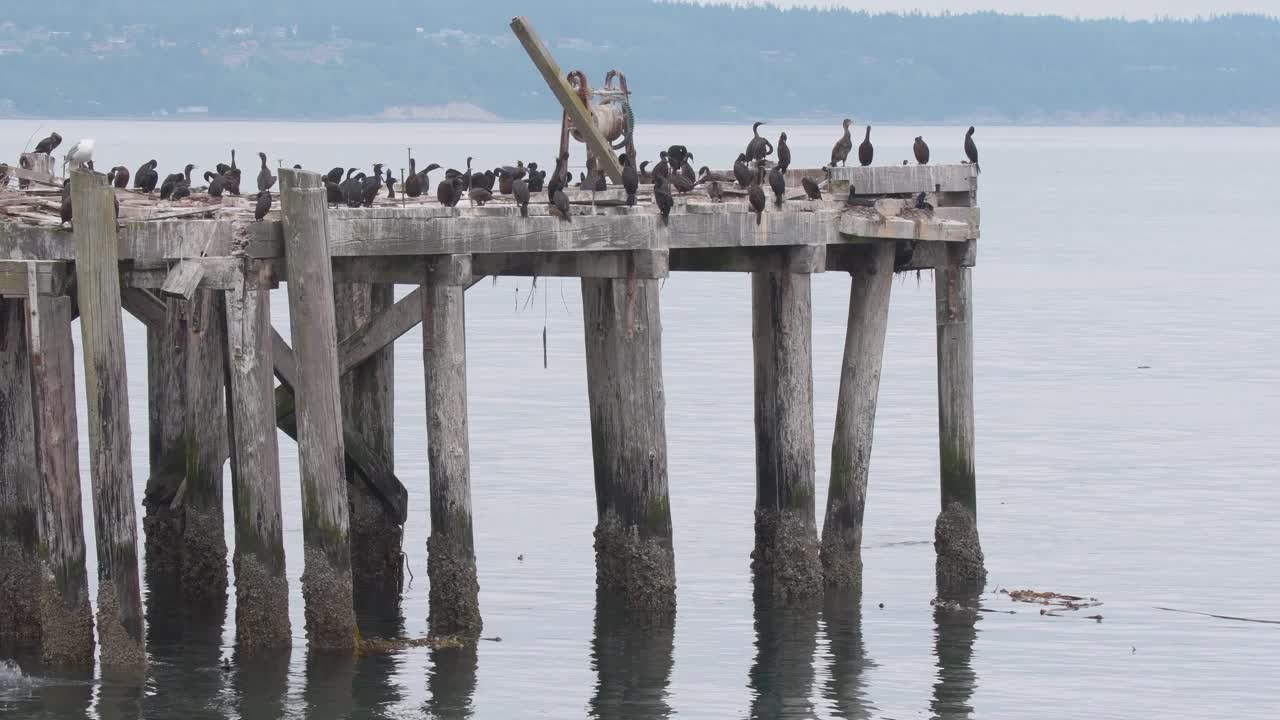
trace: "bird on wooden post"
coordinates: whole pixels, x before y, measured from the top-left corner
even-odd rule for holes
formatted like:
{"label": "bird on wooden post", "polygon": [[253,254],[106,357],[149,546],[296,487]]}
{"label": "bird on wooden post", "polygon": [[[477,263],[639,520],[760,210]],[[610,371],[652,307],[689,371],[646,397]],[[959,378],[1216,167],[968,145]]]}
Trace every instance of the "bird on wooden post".
{"label": "bird on wooden post", "polygon": [[623,186],[626,193],[626,201],[628,206],[636,206],[636,195],[639,183],[639,178],[631,158],[625,152],[619,157],[622,164],[622,174]]}
{"label": "bird on wooden post", "polygon": [[272,198],[271,193],[267,190],[263,190],[259,192],[254,213],[255,221],[260,222],[264,219],[270,210],[272,205]]}
{"label": "bird on wooden post", "polygon": [[734,177],[738,183],[743,188],[747,188],[751,184],[752,178],[752,174],[748,165],[748,159],[746,153],[740,153],[733,166],[733,171]]}
{"label": "bird on wooden post", "polygon": [[785,177],[778,167],[776,166],[769,171],[768,178],[769,184],[775,196],[776,207],[781,208],[783,204],[786,188]]}
{"label": "bird on wooden post", "polygon": [[113,180],[111,184],[117,189],[127,189],[130,177],[130,170],[125,166],[121,165],[113,168],[112,173]]}
{"label": "bird on wooden post", "polygon": [[520,209],[521,218],[528,218],[528,206],[530,198],[530,191],[528,182],[523,178],[512,181],[512,193]]}
{"label": "bird on wooden post", "polygon": [[915,158],[920,165],[928,165],[930,154],[929,148],[921,136],[917,136],[914,141],[913,150]]}
{"label": "bird on wooden post", "polygon": [[267,163],[267,155],[263,152],[258,153],[261,160],[261,168],[257,177],[257,185],[259,192],[268,190],[273,186],[276,181],[276,177],[270,173]]}
{"label": "bird on wooden post", "polygon": [[61,192],[61,206],[60,211],[61,221],[64,225],[71,222],[73,214],[70,180],[69,178],[63,181]]}
{"label": "bird on wooden post", "polygon": [[791,162],[791,152],[787,143],[787,132],[781,132],[779,138],[776,148],[777,156],[777,166],[782,172],[786,172]]}
{"label": "bird on wooden post", "polygon": [[852,119],[846,118],[842,121],[843,133],[842,137],[833,145],[830,165],[834,167],[838,163],[845,166],[848,155],[852,148],[852,140],[850,130]]}
{"label": "bird on wooden post", "polygon": [[760,136],[758,132],[758,128],[766,123],[758,121],[753,124],[753,137],[748,144],[745,153],[749,161],[757,161],[764,160],[767,156],[773,152],[773,146],[767,139]]}
{"label": "bird on wooden post", "polygon": [[75,169],[81,169],[87,167],[92,160],[95,144],[95,140],[86,138],[80,140],[69,150],[64,159],[64,174],[68,165]]}
{"label": "bird on wooden post", "polygon": [[874,154],[874,148],[870,140],[871,126],[866,126],[865,137],[859,147],[859,161],[861,166],[866,167],[872,165]]}
{"label": "bird on wooden post", "polygon": [[50,136],[42,139],[36,146],[34,150],[35,153],[42,153],[48,155],[60,145],[62,141],[62,136],[56,132],[52,132]]}
{"label": "bird on wooden post", "polygon": [[766,201],[765,195],[761,186],[761,179],[764,173],[763,167],[759,165],[756,172],[753,176],[750,188],[748,194],[749,205],[756,214],[757,223],[758,227],[762,222],[762,216]]}
{"label": "bird on wooden post", "polygon": [[970,126],[965,136],[964,149],[969,162],[974,165],[978,172],[981,172],[978,158],[979,158],[977,146],[973,139],[975,131],[974,127]]}
{"label": "bird on wooden post", "polygon": [[821,200],[822,198],[821,192],[818,183],[810,177],[806,176],[801,178],[801,183],[809,200]]}
{"label": "bird on wooden post", "polygon": [[654,200],[660,212],[665,227],[669,222],[669,216],[674,204],[674,199],[672,195],[672,184],[669,178],[665,177],[655,177],[653,188]]}

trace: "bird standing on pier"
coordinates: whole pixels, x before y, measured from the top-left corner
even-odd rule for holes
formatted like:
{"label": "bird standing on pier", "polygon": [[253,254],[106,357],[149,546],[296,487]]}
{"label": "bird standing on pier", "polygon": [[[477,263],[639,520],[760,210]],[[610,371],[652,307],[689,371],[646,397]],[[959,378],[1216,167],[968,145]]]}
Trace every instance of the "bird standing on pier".
{"label": "bird standing on pier", "polygon": [[681,194],[686,194],[692,191],[697,182],[690,178],[682,171],[672,173],[666,178],[675,190]]}
{"label": "bird standing on pier", "polygon": [[515,200],[520,209],[521,218],[528,218],[528,206],[530,198],[530,189],[527,180],[520,178],[512,181],[512,193]]}
{"label": "bird standing on pier", "polygon": [[272,206],[272,198],[271,193],[267,190],[261,190],[258,194],[254,215],[255,221],[260,222],[264,219],[269,212]]}
{"label": "bird standing on pier", "polygon": [[80,140],[69,150],[64,159],[64,171],[69,164],[73,169],[80,169],[88,167],[92,161],[95,144],[93,139],[86,138]]}
{"label": "bird standing on pier", "polygon": [[188,164],[184,169],[184,173],[177,179],[172,190],[171,200],[180,200],[191,196],[190,181],[191,172],[195,168],[195,164]]}
{"label": "bird standing on pier", "polygon": [[464,190],[472,188],[472,171],[471,167],[473,158],[469,155],[466,159],[466,171],[461,175]]}
{"label": "bird standing on pier", "polygon": [[766,138],[760,136],[758,132],[758,128],[766,123],[758,121],[753,124],[753,138],[749,141],[745,152],[746,158],[750,161],[757,161],[764,160],[767,156],[773,152],[773,147]]}
{"label": "bird standing on pier", "polygon": [[434,170],[440,169],[440,164],[432,163],[425,168],[417,173],[417,175],[420,181],[421,191],[422,195],[428,193],[430,189],[429,173]]}
{"label": "bird standing on pier", "polygon": [[871,126],[866,126],[864,141],[860,143],[858,153],[860,165],[866,167],[872,165],[874,154],[874,148],[870,140]]}
{"label": "bird standing on pier", "polygon": [[762,214],[766,204],[766,200],[764,192],[761,186],[761,182],[764,171],[763,166],[758,166],[756,171],[753,175],[751,185],[749,189],[748,198],[750,206],[757,216],[757,225],[760,225],[762,221]]}
{"label": "bird standing on pier", "polygon": [[782,172],[786,172],[791,162],[791,152],[787,143],[787,133],[781,131],[776,148],[777,154],[777,166]]}
{"label": "bird standing on pier", "polygon": [[257,177],[257,186],[260,193],[269,189],[276,183],[276,176],[271,174],[267,165],[267,155],[263,152],[258,153],[261,160],[261,168]]}
{"label": "bird standing on pier", "polygon": [[913,150],[915,158],[920,165],[927,165],[930,157],[930,149],[921,136],[917,136],[914,141]]}
{"label": "bird standing on pier", "polygon": [[733,166],[733,174],[738,184],[743,188],[747,188],[751,184],[752,178],[752,173],[748,165],[747,155],[744,153],[740,153]]}
{"label": "bird standing on pier", "polygon": [[528,188],[531,193],[537,193],[543,190],[545,179],[547,174],[545,170],[539,170],[537,162],[531,162],[528,166]]}
{"label": "bird standing on pier", "polygon": [[647,166],[652,162],[647,160],[640,163],[638,170],[639,170],[639,175],[641,180],[652,180],[652,174],[647,170]]}
{"label": "bird standing on pier", "polygon": [[385,178],[384,183],[388,192],[388,199],[394,200],[396,196],[395,195],[394,185],[396,180],[393,176],[390,168],[387,168],[385,172]]}
{"label": "bird standing on pier", "polygon": [[375,163],[373,169],[374,173],[363,180],[361,188],[361,199],[364,207],[372,207],[378,193],[381,187],[383,178],[382,173],[382,163]]}
{"label": "bird standing on pier", "polygon": [[852,120],[846,117],[842,122],[843,132],[842,136],[834,145],[831,152],[831,157],[830,166],[845,165],[849,154],[852,148],[852,140],[850,130]]}
{"label": "bird standing on pier", "polygon": [[62,136],[56,132],[52,132],[51,135],[39,141],[33,152],[49,155],[62,143]]}
{"label": "bird standing on pier", "polygon": [[696,175],[693,170],[691,163],[694,157],[692,153],[688,153],[679,169],[679,173],[687,180],[690,187],[696,183]]}
{"label": "bird standing on pier", "polygon": [[206,171],[203,175],[204,180],[208,183],[208,195],[212,198],[221,198],[223,194],[225,179],[223,175],[210,171]]}
{"label": "bird standing on pier", "polygon": [[346,177],[340,187],[342,194],[344,203],[349,207],[359,207],[362,200],[362,187],[366,176],[362,173],[358,173],[356,168],[349,168]]}
{"label": "bird standing on pier", "polygon": [[786,187],[785,176],[776,164],[769,172],[768,177],[769,184],[775,196],[775,203],[778,208],[782,207],[785,196]]}
{"label": "bird standing on pier", "polygon": [[112,184],[117,189],[127,189],[130,177],[130,171],[125,165],[117,166],[112,169]]}
{"label": "bird standing on pier", "polygon": [[973,139],[975,128],[971,125],[965,135],[964,150],[969,162],[974,165],[978,172],[981,172],[978,157],[979,159],[978,150]]}
{"label": "bird standing on pier", "polygon": [[72,221],[73,214],[70,178],[64,180],[61,191],[61,200],[60,215],[62,224],[66,224]]}
{"label": "bird standing on pier", "polygon": [[410,156],[409,161],[409,173],[404,182],[403,191],[406,196],[412,198],[417,198],[423,193],[422,180],[418,175],[416,168],[416,160]]}
{"label": "bird standing on pier", "polygon": [[134,188],[148,194],[154,191],[158,181],[158,175],[156,168],[158,164],[156,160],[153,159],[140,166],[134,176]]}
{"label": "bird standing on pier", "polygon": [[639,182],[639,177],[630,157],[624,153],[620,158],[622,165],[622,176],[623,186],[626,193],[626,201],[628,206],[635,206],[637,201],[636,194],[638,190]]}
{"label": "bird standing on pier", "polygon": [[653,188],[654,200],[660,212],[664,226],[669,224],[669,219],[670,213],[674,205],[674,199],[672,195],[672,184],[669,178],[665,177],[655,177]]}
{"label": "bird standing on pier", "polygon": [[875,208],[875,200],[871,198],[861,198],[857,196],[856,188],[852,185],[850,185],[846,201],[846,205],[854,207],[866,207]]}
{"label": "bird standing on pier", "polygon": [[460,175],[451,178],[447,178],[438,184],[436,196],[441,205],[445,207],[454,207],[460,197],[462,180]]}
{"label": "bird standing on pier", "polygon": [[671,145],[667,151],[666,158],[672,171],[679,171],[691,156],[686,147],[682,145]]}
{"label": "bird standing on pier", "polygon": [[927,201],[927,196],[925,192],[920,192],[915,199],[914,204],[914,209],[928,211],[934,210],[932,204]]}
{"label": "bird standing on pier", "polygon": [[660,151],[660,160],[655,166],[652,174],[655,179],[659,177],[668,177],[671,171],[668,153],[667,151]]}
{"label": "bird standing on pier", "polygon": [[820,187],[815,180],[807,176],[801,178],[802,186],[806,193],[807,198],[811,200],[821,200],[822,198]]}
{"label": "bird standing on pier", "polygon": [[570,204],[567,196],[563,191],[562,186],[558,185],[552,193],[550,198],[551,204],[551,213],[559,217],[566,222],[571,222],[571,213]]}
{"label": "bird standing on pier", "polygon": [[493,192],[483,187],[473,186],[468,193],[470,201],[477,206],[482,206],[487,202],[492,199]]}

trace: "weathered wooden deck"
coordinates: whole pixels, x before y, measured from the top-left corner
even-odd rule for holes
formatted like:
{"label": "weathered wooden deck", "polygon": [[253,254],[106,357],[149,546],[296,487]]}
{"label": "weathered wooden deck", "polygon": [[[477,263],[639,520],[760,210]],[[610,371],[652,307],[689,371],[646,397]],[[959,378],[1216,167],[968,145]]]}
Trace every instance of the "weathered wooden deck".
{"label": "weathered wooden deck", "polygon": [[[740,194],[713,203],[702,190],[681,197],[665,224],[642,186],[640,205],[627,208],[620,190],[572,192],[572,222],[551,216],[537,193],[525,219],[509,199],[499,197],[483,207],[442,207],[432,199],[384,201],[369,209],[328,208],[318,174],[281,170],[279,204],[262,223],[251,220],[248,198],[162,204],[105,187],[104,176],[73,172],[74,231],[48,221],[48,200],[0,194],[0,318],[22,318],[21,342],[0,343],[0,385],[31,402],[0,424],[9,446],[24,448],[0,478],[0,518],[35,518],[0,539],[0,563],[23,565],[42,580],[28,620],[42,629],[44,655],[52,661],[79,664],[92,659],[79,494],[74,412],[65,407],[73,377],[69,322],[79,311],[86,368],[100,585],[97,625],[105,665],[136,665],[143,658],[127,398],[113,391],[125,384],[121,310],[137,315],[148,327],[151,473],[145,496],[148,568],[176,575],[193,603],[226,592],[225,544],[221,529],[221,464],[229,455],[233,479],[238,641],[244,650],[289,643],[275,427],[298,439],[303,487],[307,634],[314,647],[346,648],[354,636],[353,598],[363,589],[398,594],[400,525],[409,521],[406,485],[391,466],[391,342],[422,323],[429,438],[431,628],[436,633],[476,633],[480,618],[471,522],[464,321],[465,289],[486,275],[582,277],[599,522],[596,534],[598,584],[646,607],[673,607],[675,580],[667,479],[658,280],[680,271],[753,272],[757,464],[757,537],[752,568],[780,602],[861,581],[861,527],[892,272],[936,271],[942,511],[937,527],[939,593],[971,590],[984,576],[976,531],[970,285],[980,227],[976,168],[964,165],[833,168],[820,201],[802,199],[800,176],[823,177],[823,170],[791,170],[784,206],[769,201],[760,225]],[[816,525],[809,277],[834,270],[852,274],[849,323],[832,454],[831,491],[820,541]],[[289,340],[270,325],[270,289],[285,282],[291,309]],[[396,303],[391,298],[395,283],[420,286]],[[846,205],[850,184],[870,206]],[[112,211],[112,192],[122,204],[118,222]],[[913,208],[923,192],[932,209]]]}

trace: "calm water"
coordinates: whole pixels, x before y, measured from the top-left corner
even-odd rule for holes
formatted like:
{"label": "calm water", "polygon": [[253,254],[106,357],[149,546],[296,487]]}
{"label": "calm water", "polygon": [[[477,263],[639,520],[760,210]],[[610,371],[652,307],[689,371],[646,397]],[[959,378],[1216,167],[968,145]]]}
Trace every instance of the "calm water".
{"label": "calm water", "polygon": [[[591,534],[595,519],[579,293],[573,280],[487,280],[468,292],[468,368],[476,538],[486,636],[503,638],[461,651],[414,650],[360,660],[308,657],[302,635],[301,530],[295,445],[280,437],[295,647],[291,654],[220,671],[220,659],[233,656],[234,621],[197,622],[162,612],[149,614],[150,666],[145,680],[48,677],[36,669],[0,665],[0,715],[18,717],[667,717],[1272,717],[1280,694],[1280,627],[1157,610],[1157,606],[1280,621],[1279,526],[1280,323],[1280,211],[1270,195],[1280,150],[1278,129],[1126,129],[982,128],[983,238],[974,277],[980,526],[992,588],[1030,588],[1098,597],[1104,621],[1054,617],[990,591],[983,606],[1017,614],[934,615],[932,525],[937,508],[933,293],[928,272],[895,281],[866,520],[864,596],[835,597],[789,612],[755,613],[749,573],[754,485],[749,284],[746,276],[680,274],[666,281],[662,299],[670,474],[678,580],[678,612],[673,623],[639,624],[596,602]],[[259,149],[309,167],[392,162],[411,144],[421,161],[459,166],[470,152],[480,166],[553,157],[554,125],[431,125],[58,122],[65,137],[95,136],[101,166],[158,158],[165,173],[190,160],[211,168],[233,144],[247,160]],[[395,623],[366,621],[366,632],[426,633],[427,475],[420,335],[412,332],[396,345],[397,471],[411,491],[405,546],[414,580]],[[822,517],[849,280],[833,272],[813,280],[818,512]],[[676,140],[690,146],[700,163],[727,166],[749,134],[740,126],[641,126],[643,155]],[[145,331],[126,316],[137,498],[146,475]],[[961,128],[877,128],[877,160],[898,163],[923,133],[940,162],[961,158]],[[831,128],[787,127],[797,166],[820,164],[837,134]],[[39,122],[0,121],[0,156],[14,157]],[[277,295],[276,324],[287,331],[284,297]],[[548,335],[549,368],[542,368],[542,328]]]}

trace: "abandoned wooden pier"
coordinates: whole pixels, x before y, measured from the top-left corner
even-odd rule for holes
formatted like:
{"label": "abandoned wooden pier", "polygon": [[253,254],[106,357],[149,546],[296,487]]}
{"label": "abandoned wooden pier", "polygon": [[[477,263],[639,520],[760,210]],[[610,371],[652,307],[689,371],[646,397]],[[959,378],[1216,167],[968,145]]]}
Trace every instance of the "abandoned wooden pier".
{"label": "abandoned wooden pier", "polygon": [[[430,628],[436,634],[475,634],[481,625],[473,536],[466,377],[465,295],[479,277],[503,275],[581,277],[597,510],[595,542],[598,585],[639,607],[674,608],[676,582],[671,530],[682,514],[669,503],[659,281],[675,271],[752,273],[757,489],[753,570],[778,603],[861,582],[860,545],[892,273],[928,269],[935,273],[941,504],[936,530],[938,592],[946,595],[971,593],[985,577],[976,526],[971,279],[979,230],[976,169],[969,165],[832,168],[825,200],[804,200],[798,177],[823,170],[790,170],[787,185],[797,190],[779,210],[771,201],[759,225],[741,196],[714,203],[701,190],[681,197],[665,225],[642,187],[640,205],[627,208],[619,191],[573,191],[573,221],[564,222],[536,203],[524,219],[506,198],[475,208],[381,201],[371,209],[327,209],[320,175],[282,169],[279,209],[257,224],[237,202],[160,204],[109,188],[101,174],[72,172],[73,232],[33,215],[0,215],[0,563],[4,639],[37,648],[51,664],[92,663],[95,625],[104,666],[144,663],[136,513],[143,506],[147,573],[173,579],[190,603],[220,602],[228,585],[223,519],[222,463],[231,462],[237,642],[243,652],[291,644],[276,427],[297,439],[303,502],[305,619],[311,647],[342,649],[355,641],[353,598],[363,591],[399,593],[402,525],[427,520],[421,500],[409,514],[409,495],[429,486]],[[816,523],[810,277],[819,272],[850,273],[849,316],[832,449],[830,490],[821,537]],[[424,342],[429,478],[398,478],[393,467],[392,342],[420,324]],[[129,414],[121,312],[140,318],[148,332],[149,473],[144,498],[135,497],[129,439],[142,420]],[[79,422],[88,422],[98,584],[96,620],[89,615],[77,432]],[[76,417],[72,320],[79,316],[88,417]],[[271,327],[271,291],[283,282],[288,292],[290,328]],[[396,284],[417,286],[398,302],[392,295]],[[845,204],[850,183],[866,203]],[[932,207],[915,209],[919,192]]]}

